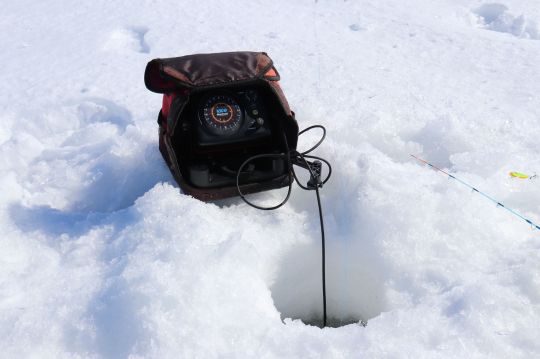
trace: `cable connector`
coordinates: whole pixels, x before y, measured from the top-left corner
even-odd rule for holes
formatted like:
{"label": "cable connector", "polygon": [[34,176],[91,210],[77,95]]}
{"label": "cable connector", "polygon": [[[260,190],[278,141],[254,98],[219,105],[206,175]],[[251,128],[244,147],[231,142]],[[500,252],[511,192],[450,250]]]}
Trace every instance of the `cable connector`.
{"label": "cable connector", "polygon": [[315,161],[309,164],[310,176],[310,180],[308,181],[307,186],[310,189],[322,188],[323,184],[322,179],[321,181],[322,166],[322,162],[318,160]]}

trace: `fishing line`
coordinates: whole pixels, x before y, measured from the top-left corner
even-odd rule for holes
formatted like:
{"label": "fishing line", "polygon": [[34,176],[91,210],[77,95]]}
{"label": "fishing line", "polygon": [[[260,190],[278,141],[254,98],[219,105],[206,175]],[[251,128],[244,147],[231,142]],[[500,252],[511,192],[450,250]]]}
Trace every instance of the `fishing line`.
{"label": "fishing line", "polygon": [[500,207],[504,209],[523,220],[536,229],[540,230],[540,226],[535,223],[529,219],[520,214],[516,211],[509,207],[508,207],[501,202],[481,191],[471,185],[460,179],[447,172],[432,164],[414,155],[411,154],[409,155],[419,161],[444,174],[464,185],[483,196],[497,205],[497,207]]}

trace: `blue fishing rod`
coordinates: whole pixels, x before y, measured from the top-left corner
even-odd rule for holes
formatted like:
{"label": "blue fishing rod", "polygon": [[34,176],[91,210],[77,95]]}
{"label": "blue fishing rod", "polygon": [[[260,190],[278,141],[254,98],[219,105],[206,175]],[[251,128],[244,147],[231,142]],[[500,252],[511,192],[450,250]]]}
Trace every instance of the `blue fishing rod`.
{"label": "blue fishing rod", "polygon": [[410,154],[414,158],[419,161],[444,174],[457,181],[483,196],[489,200],[493,202],[498,206],[508,211],[523,220],[529,224],[534,228],[540,230],[540,226],[535,223],[529,219],[523,216],[514,210],[481,191],[480,191],[474,187],[462,180],[445,171],[434,165],[414,155]]}

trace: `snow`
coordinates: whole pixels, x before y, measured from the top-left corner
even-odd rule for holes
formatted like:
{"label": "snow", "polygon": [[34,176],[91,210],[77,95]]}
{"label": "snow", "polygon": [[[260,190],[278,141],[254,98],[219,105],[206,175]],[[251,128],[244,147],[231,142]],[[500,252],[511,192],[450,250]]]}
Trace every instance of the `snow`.
{"label": "snow", "polygon": [[[455,174],[539,224],[540,220],[540,181],[509,179],[508,171],[540,172],[540,72],[540,8],[536,0],[507,0],[497,3],[469,0],[237,2],[195,1],[112,2],[99,0],[75,5],[64,0],[5,2],[0,19],[2,45],[0,86],[0,351],[5,358],[179,358],[252,357],[256,358],[355,357],[540,357],[540,232],[456,182],[416,162],[409,154],[414,153]],[[234,199],[208,205],[180,193],[158,152],[156,117],[161,98],[143,88],[144,65],[152,58],[235,50],[267,51],[282,75],[282,85],[302,128],[321,123],[328,129],[328,138],[316,153],[332,161],[335,174],[322,191],[327,239],[328,313],[338,328],[317,328],[322,309],[320,286],[320,239],[315,195],[296,189],[287,205],[274,212],[257,211]],[[304,149],[316,140],[315,134],[300,139]],[[263,199],[278,199],[280,191],[259,195]]]}

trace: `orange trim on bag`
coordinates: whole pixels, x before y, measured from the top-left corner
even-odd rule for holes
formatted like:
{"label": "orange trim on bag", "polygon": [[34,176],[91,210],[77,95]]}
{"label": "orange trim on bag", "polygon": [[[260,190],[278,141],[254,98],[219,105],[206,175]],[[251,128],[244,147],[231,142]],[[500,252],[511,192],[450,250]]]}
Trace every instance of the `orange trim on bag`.
{"label": "orange trim on bag", "polygon": [[276,71],[272,68],[270,69],[266,72],[264,76],[267,77],[276,77],[277,75]]}

